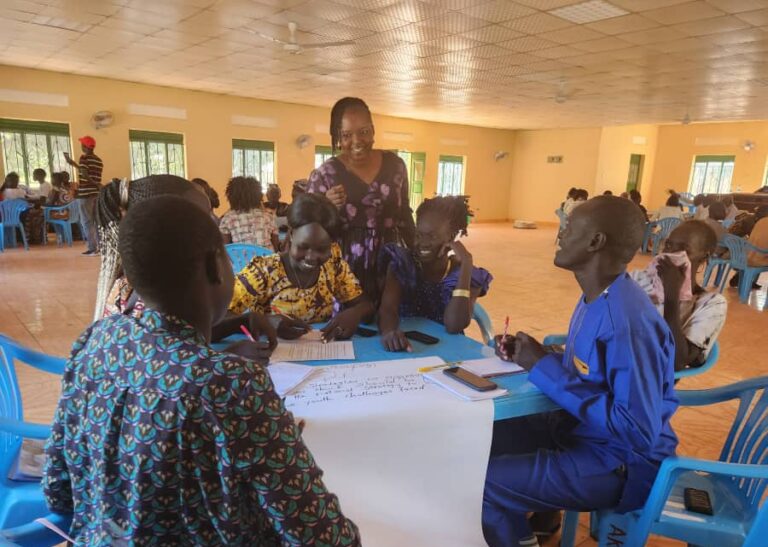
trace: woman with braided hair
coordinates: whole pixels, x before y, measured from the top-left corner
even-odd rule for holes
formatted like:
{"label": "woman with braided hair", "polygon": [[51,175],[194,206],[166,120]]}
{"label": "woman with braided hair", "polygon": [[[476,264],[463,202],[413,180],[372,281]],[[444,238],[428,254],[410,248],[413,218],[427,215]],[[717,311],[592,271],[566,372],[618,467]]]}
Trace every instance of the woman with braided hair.
{"label": "woman with braided hair", "polygon": [[373,148],[375,132],[371,114],[365,102],[358,98],[346,97],[336,103],[331,111],[330,132],[333,153],[339,152],[312,172],[308,182],[308,192],[325,194],[340,211],[343,227],[339,242],[344,257],[361,283],[364,293],[377,305],[380,296],[377,275],[377,259],[383,245],[390,242],[411,247],[414,230],[414,224],[409,202],[408,176],[405,164],[395,153]]}
{"label": "woman with braided hair", "polygon": [[[108,184],[100,192],[97,204],[97,221],[102,244],[102,259],[98,282],[94,321],[115,314],[141,313],[144,307],[142,300],[125,277],[118,248],[119,224],[126,211],[137,203],[163,195],[175,195],[193,202],[207,213],[211,214],[211,205],[203,188],[180,177],[171,175],[154,175],[133,181],[125,179]],[[246,325],[254,336],[265,335],[269,340],[270,351],[276,344],[276,331],[266,316],[253,312],[234,317],[228,317],[213,327],[213,340],[217,341],[232,334],[239,333],[240,325]],[[236,342],[226,350],[248,357],[255,357],[252,352],[260,349]]]}
{"label": "woman with braided hair", "polygon": [[386,278],[379,314],[379,325],[382,343],[387,351],[410,351],[410,345],[400,327],[400,317],[424,317],[444,324],[448,333],[459,333],[470,324],[475,300],[487,293],[493,277],[488,271],[473,265],[473,257],[456,237],[467,235],[468,218],[472,215],[466,198],[462,196],[442,196],[425,200],[417,209],[417,217],[415,243],[412,251],[392,244],[384,245],[379,264],[381,275]]}
{"label": "woman with braided hair", "polygon": [[112,182],[105,186],[99,194],[97,202],[97,224],[102,245],[102,260],[97,289],[97,300],[94,315],[95,320],[117,313],[129,313],[135,309],[142,309],[143,305],[123,275],[122,264],[118,250],[118,232],[120,220],[129,207],[137,203],[162,195],[177,195],[193,202],[207,212],[212,209],[203,189],[180,177],[169,175],[153,175],[133,181],[126,179]]}

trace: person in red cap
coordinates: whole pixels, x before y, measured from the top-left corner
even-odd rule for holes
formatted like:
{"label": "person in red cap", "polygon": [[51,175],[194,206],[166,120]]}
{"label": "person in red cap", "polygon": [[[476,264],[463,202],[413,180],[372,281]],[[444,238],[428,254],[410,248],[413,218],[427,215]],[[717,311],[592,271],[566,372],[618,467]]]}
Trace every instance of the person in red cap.
{"label": "person in red cap", "polygon": [[82,152],[78,162],[74,161],[68,153],[64,153],[66,161],[78,170],[78,182],[76,188],[76,197],[80,213],[80,217],[85,232],[84,236],[87,243],[87,249],[82,255],[89,256],[98,256],[98,233],[96,221],[96,207],[98,195],[101,188],[101,183],[103,167],[103,161],[93,152],[97,142],[90,136],[84,136],[78,139],[81,144]]}

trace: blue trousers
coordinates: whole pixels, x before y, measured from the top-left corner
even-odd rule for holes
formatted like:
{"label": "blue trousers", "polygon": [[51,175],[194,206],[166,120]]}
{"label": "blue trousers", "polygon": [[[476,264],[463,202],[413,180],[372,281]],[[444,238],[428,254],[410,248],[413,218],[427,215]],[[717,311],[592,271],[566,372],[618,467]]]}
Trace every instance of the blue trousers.
{"label": "blue trousers", "polygon": [[586,477],[579,474],[579,456],[569,451],[574,447],[569,444],[568,431],[577,424],[575,418],[562,411],[497,422],[494,426],[493,442],[486,479],[483,504],[483,532],[489,547],[518,547],[520,541],[533,536],[525,513],[559,510],[563,509],[583,511],[615,507],[621,497],[626,480],[623,474],[612,468]]}
{"label": "blue trousers", "polygon": [[87,250],[91,252],[96,252],[99,248],[98,234],[96,213],[97,207],[97,196],[85,198],[81,198],[77,199],[79,210],[81,224],[86,232],[82,234],[87,244]]}

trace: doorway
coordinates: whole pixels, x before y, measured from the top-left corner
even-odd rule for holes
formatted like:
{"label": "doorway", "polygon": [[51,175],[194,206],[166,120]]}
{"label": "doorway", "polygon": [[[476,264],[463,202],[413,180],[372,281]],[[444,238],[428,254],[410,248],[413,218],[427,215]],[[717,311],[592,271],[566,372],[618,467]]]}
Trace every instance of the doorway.
{"label": "doorway", "polygon": [[630,158],[628,177],[626,187],[626,191],[629,192],[635,190],[639,191],[642,179],[642,175],[644,163],[644,155],[638,154],[632,154]]}

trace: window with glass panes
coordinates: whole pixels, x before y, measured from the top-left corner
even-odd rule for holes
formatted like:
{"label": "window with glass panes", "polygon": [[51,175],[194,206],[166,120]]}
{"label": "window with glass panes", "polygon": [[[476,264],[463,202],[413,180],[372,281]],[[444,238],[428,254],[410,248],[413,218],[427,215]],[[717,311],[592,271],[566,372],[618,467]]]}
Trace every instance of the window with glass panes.
{"label": "window with glass panes", "polygon": [[131,161],[131,177],[135,179],[157,174],[168,174],[185,177],[183,134],[133,130],[129,130]]}
{"label": "window with glass panes", "polygon": [[315,168],[317,168],[333,156],[332,149],[330,146],[315,146]]}
{"label": "window with glass panes", "polygon": [[20,183],[28,186],[33,190],[37,190],[39,186],[32,178],[32,174],[35,169],[41,168],[46,171],[48,181],[52,172],[67,171],[72,179],[73,173],[71,166],[64,159],[64,153],[71,153],[71,144],[68,124],[45,122],[36,122],[8,119],[0,119],[0,135],[5,173],[15,172],[19,175]]}
{"label": "window with glass panes", "polygon": [[461,156],[449,156],[439,155],[438,176],[438,184],[437,193],[440,195],[463,195],[464,174],[463,170],[464,166],[464,158]]}
{"label": "window with glass panes", "polygon": [[689,184],[689,191],[692,195],[703,194],[718,194],[731,192],[731,184],[734,168],[735,156],[696,156],[694,161]]}
{"label": "window with glass panes", "polygon": [[275,151],[273,142],[237,139],[233,139],[232,144],[232,171],[233,177],[238,176],[256,177],[262,184],[262,189],[266,189],[266,185],[275,182]]}

